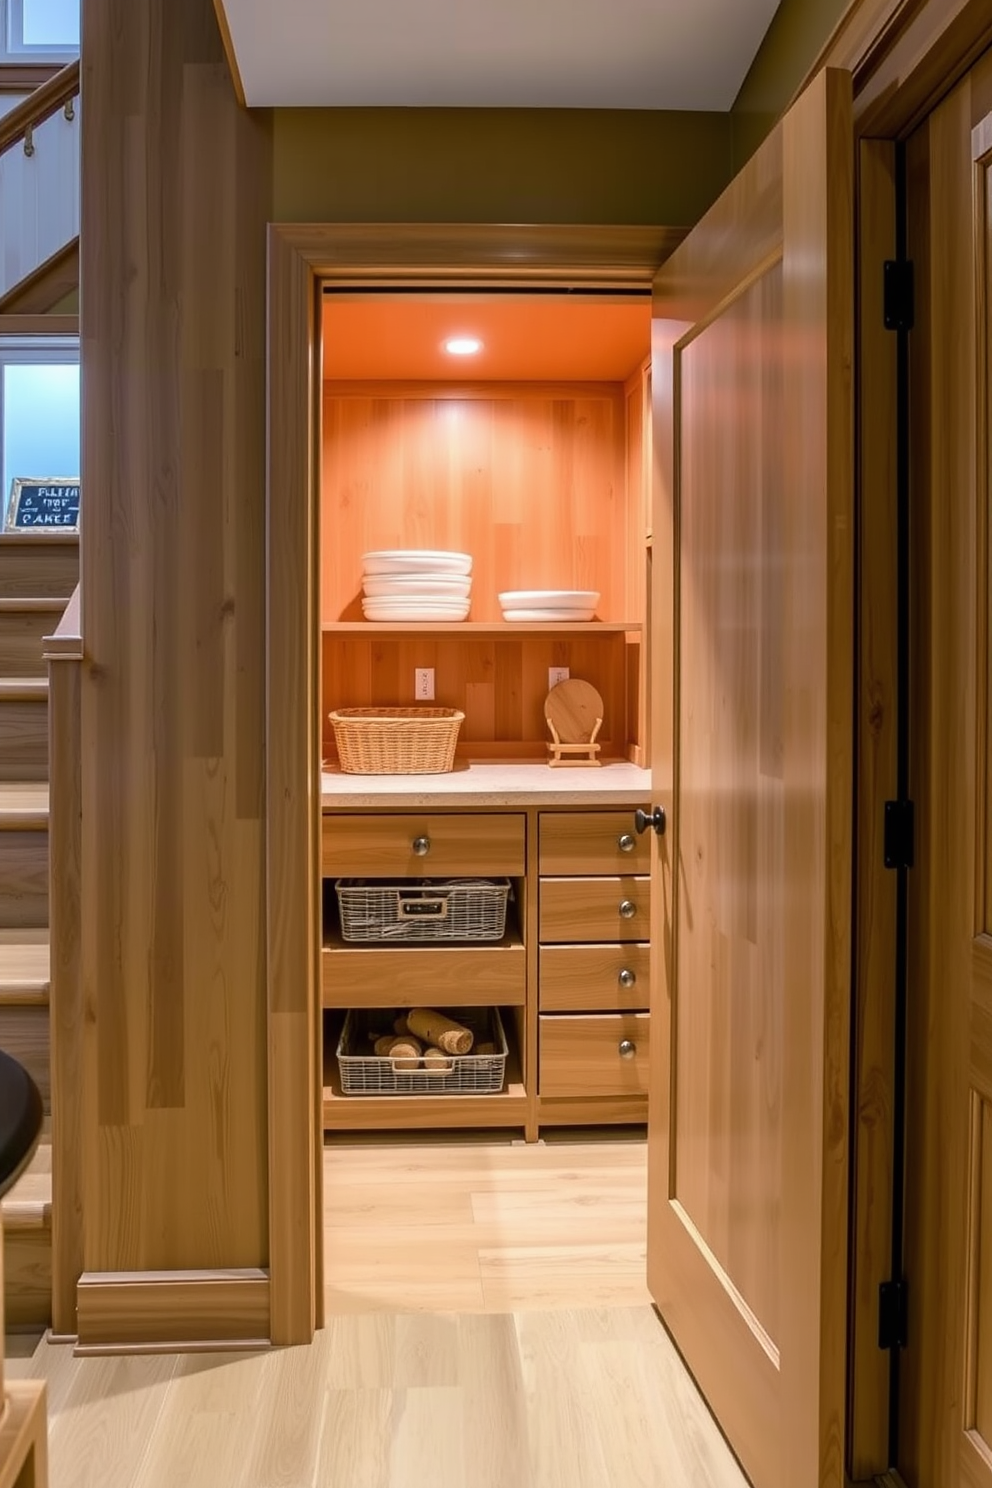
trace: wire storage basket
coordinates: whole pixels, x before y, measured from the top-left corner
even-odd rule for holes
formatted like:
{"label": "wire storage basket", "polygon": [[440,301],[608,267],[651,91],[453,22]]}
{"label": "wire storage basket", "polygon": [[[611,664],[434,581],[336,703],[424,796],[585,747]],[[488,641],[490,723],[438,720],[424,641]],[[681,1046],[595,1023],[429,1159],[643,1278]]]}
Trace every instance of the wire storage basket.
{"label": "wire storage basket", "polygon": [[458,733],[465,716],[461,710],[442,707],[355,707],[338,709],[329,713],[342,770],[347,773],[366,774],[425,774],[450,772],[453,768]]}
{"label": "wire storage basket", "polygon": [[337,879],[335,886],[339,905],[342,936],[345,941],[378,942],[494,941],[503,937],[510,886],[509,879],[408,880],[401,883],[364,879]]}
{"label": "wire storage basket", "polygon": [[377,1038],[392,1031],[396,1012],[379,1009],[348,1010],[336,1051],[343,1095],[384,1095],[494,1094],[502,1091],[508,1048],[499,1010],[494,1008],[448,1009],[449,1015],[471,1031],[477,1044],[492,1043],[496,1052],[445,1055],[443,1063],[425,1067],[422,1058],[413,1069],[409,1057],[393,1060],[388,1056],[377,1056],[369,1051]]}

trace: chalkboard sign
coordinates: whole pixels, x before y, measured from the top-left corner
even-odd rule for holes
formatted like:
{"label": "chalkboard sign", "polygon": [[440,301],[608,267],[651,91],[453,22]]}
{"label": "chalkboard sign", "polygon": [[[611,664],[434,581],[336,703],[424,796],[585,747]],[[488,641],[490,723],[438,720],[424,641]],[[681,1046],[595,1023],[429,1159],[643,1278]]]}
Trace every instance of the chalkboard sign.
{"label": "chalkboard sign", "polygon": [[80,483],[79,478],[15,478],[12,482],[10,499],[5,524],[5,531],[74,532],[79,531]]}

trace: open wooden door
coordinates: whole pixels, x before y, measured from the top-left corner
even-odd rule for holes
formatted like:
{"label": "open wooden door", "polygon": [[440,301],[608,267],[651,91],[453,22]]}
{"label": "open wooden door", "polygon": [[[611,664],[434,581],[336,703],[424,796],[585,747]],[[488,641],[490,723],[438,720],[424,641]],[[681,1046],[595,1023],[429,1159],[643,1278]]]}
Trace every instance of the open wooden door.
{"label": "open wooden door", "polygon": [[[847,1246],[853,695],[853,461],[851,364],[853,328],[852,122],[849,74],[821,74],[656,277],[653,364],[656,473],[653,570],[654,798],[668,815],[654,855],[653,979],[648,1278],[658,1308],[755,1488],[843,1484]],[[673,615],[670,635],[657,617]]]}

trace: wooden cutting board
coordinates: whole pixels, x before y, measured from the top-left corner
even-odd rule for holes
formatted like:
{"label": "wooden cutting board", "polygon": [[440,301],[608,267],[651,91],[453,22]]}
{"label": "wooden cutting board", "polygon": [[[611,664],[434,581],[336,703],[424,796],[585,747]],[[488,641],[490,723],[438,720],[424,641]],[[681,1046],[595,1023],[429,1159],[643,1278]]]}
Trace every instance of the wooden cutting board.
{"label": "wooden cutting board", "polygon": [[594,686],[589,682],[579,679],[569,679],[555,685],[547,696],[545,704],[545,718],[552,723],[561,743],[586,743],[592,737],[597,721],[603,719],[603,700]]}

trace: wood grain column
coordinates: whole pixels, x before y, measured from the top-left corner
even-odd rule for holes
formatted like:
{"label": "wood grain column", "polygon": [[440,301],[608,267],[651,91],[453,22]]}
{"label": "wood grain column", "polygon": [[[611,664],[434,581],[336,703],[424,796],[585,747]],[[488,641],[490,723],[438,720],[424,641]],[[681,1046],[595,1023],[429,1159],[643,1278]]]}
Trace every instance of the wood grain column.
{"label": "wood grain column", "polygon": [[238,109],[210,0],[144,0],[136,6],[89,0],[83,8],[82,258],[81,269],[83,542],[82,816],[84,1257],[90,1284],[104,1273],[189,1272],[265,1268],[268,1262],[264,759],[265,225],[271,210],[271,119]]}

